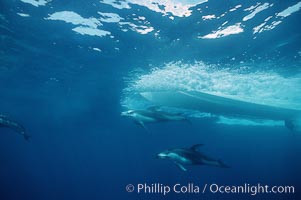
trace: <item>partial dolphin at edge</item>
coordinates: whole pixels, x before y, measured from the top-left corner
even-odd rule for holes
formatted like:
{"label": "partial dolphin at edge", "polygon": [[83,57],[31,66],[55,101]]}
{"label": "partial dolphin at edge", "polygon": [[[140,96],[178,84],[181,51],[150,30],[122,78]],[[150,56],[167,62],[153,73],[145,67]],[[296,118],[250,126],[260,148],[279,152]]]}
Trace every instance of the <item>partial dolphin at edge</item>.
{"label": "partial dolphin at edge", "polygon": [[2,114],[0,114],[0,127],[6,127],[11,129],[17,132],[24,137],[25,140],[28,141],[30,140],[31,136],[27,134],[25,128],[20,124],[10,119],[6,116]]}

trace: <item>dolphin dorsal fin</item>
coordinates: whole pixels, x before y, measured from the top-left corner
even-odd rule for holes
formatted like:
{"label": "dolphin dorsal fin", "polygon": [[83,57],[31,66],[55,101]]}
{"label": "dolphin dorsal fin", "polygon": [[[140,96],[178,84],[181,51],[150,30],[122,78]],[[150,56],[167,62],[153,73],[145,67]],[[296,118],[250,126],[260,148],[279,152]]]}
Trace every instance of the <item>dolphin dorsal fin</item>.
{"label": "dolphin dorsal fin", "polygon": [[203,144],[196,144],[191,147],[189,148],[194,151],[198,151],[199,147],[203,146]]}

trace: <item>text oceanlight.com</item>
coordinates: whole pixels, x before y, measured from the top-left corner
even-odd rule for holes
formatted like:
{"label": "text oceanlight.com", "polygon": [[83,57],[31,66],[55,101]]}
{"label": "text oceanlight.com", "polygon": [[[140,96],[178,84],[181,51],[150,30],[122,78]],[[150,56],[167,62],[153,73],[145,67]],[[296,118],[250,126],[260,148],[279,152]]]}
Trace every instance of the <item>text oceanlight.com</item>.
{"label": "text oceanlight.com", "polygon": [[282,185],[275,186],[271,186],[258,183],[259,184],[251,184],[245,183],[241,185],[221,185],[214,183],[210,184],[206,184],[200,185],[192,183],[183,184],[177,183],[173,185],[167,185],[159,183],[151,183],[153,184],[145,183],[139,183],[135,185],[129,183],[126,187],[126,192],[134,192],[138,194],[157,194],[168,195],[169,193],[182,194],[203,194],[207,193],[218,194],[216,193],[223,194],[248,194],[252,195],[263,194],[294,194],[295,190],[294,186],[280,186]]}

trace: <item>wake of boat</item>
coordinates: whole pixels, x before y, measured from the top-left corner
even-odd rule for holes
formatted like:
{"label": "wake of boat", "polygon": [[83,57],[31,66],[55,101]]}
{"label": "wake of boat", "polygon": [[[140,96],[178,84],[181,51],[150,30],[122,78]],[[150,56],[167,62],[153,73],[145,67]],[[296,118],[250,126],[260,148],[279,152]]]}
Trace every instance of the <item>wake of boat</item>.
{"label": "wake of boat", "polygon": [[[214,65],[207,65],[201,62],[196,62],[193,64],[186,64],[179,62],[165,64],[162,68],[152,68],[149,73],[143,74],[130,78],[128,87],[123,90],[124,97],[121,102],[122,106],[128,109],[147,109],[147,107],[156,105],[166,107],[172,111],[172,108],[179,110],[183,109],[183,113],[191,117],[200,116],[204,117],[204,114],[195,115],[196,112],[209,113],[209,115],[228,116],[235,118],[253,117],[254,119],[281,120],[294,120],[301,112],[301,75],[296,75],[293,77],[284,77],[272,71],[257,71],[253,72],[249,71],[247,67],[242,67],[234,69],[225,68],[219,69],[219,67]],[[227,120],[225,117],[219,119],[220,123],[232,124],[234,120]],[[245,126],[247,121],[242,121]],[[151,97],[148,95],[158,95]],[[276,123],[267,123],[271,125]]]}

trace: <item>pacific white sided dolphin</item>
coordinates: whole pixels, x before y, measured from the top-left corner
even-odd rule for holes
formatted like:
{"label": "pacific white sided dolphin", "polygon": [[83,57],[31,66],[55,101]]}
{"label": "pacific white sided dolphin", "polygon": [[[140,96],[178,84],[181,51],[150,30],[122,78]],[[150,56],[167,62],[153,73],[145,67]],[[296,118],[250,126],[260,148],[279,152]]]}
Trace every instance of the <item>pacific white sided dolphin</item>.
{"label": "pacific white sided dolphin", "polygon": [[205,155],[198,150],[198,148],[202,146],[201,144],[196,144],[189,148],[178,148],[166,150],[158,154],[157,157],[161,159],[168,159],[174,162],[181,170],[186,171],[188,170],[183,166],[186,165],[206,165],[218,167],[223,168],[230,168],[222,162],[222,161],[211,158]]}
{"label": "pacific white sided dolphin", "polygon": [[187,121],[187,118],[182,115],[183,114],[175,113],[171,113],[160,110],[159,109],[155,107],[152,107],[145,110],[134,110],[134,109],[122,112],[121,115],[121,116],[125,116],[133,118],[136,123],[144,127],[145,127],[145,123],[159,122],[174,121]]}
{"label": "pacific white sided dolphin", "polygon": [[29,141],[30,137],[30,136],[26,134],[25,128],[20,124],[8,118],[7,116],[0,114],[0,127],[4,127],[12,129],[17,132],[25,138],[25,140]]}
{"label": "pacific white sided dolphin", "polygon": [[279,120],[284,121],[285,126],[291,130],[297,131],[301,131],[301,110],[297,110],[266,105],[253,103],[219,96],[200,92],[169,91],[163,92],[146,92],[140,93],[142,97],[154,104],[160,106],[166,106],[178,108],[189,109],[194,109],[199,111],[228,117],[250,119],[250,120],[255,119]]}

